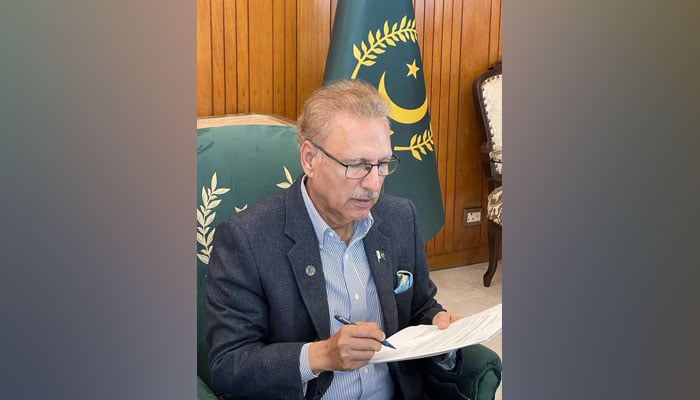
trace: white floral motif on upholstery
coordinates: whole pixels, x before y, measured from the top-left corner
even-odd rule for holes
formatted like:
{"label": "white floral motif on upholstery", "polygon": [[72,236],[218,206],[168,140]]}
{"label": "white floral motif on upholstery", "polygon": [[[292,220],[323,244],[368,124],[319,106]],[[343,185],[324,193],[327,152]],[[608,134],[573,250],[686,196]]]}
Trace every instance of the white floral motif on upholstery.
{"label": "white floral motif on upholstery", "polygon": [[212,249],[212,245],[215,228],[211,226],[216,216],[216,212],[212,211],[222,202],[218,197],[229,192],[230,188],[217,188],[217,175],[214,171],[211,180],[210,188],[202,187],[201,195],[202,204],[198,206],[196,216],[198,224],[197,229],[197,242],[204,247],[197,253],[197,257],[205,264],[208,264]]}
{"label": "white floral motif on upholstery", "polygon": [[[211,179],[210,187],[202,187],[201,194],[202,203],[198,206],[196,215],[198,224],[197,229],[197,243],[202,246],[197,255],[198,259],[205,264],[208,264],[213,246],[212,247],[213,237],[216,229],[213,225],[216,215],[215,209],[221,202],[220,196],[229,192],[231,188],[217,188],[217,173],[214,172]],[[283,165],[284,176],[286,180],[277,184],[276,186],[283,189],[288,188],[293,182],[293,178],[289,170]],[[240,208],[234,206],[235,212],[240,212],[246,209],[248,205],[246,204]]]}
{"label": "white floral motif on upholstery", "polygon": [[487,218],[492,221],[499,225],[502,225],[502,212],[503,206],[502,201],[503,191],[502,186],[499,186],[490,193],[488,197]]}
{"label": "white floral motif on upholstery", "polygon": [[489,126],[489,132],[492,147],[489,155],[492,161],[496,163],[494,166],[499,174],[502,174],[502,75],[498,74],[486,80],[482,86],[482,93],[484,100],[486,113]]}
{"label": "white floral motif on upholstery", "polygon": [[278,187],[284,189],[289,188],[293,183],[293,179],[291,174],[289,170],[285,167],[283,167],[284,172],[286,181],[281,182],[276,185]]}

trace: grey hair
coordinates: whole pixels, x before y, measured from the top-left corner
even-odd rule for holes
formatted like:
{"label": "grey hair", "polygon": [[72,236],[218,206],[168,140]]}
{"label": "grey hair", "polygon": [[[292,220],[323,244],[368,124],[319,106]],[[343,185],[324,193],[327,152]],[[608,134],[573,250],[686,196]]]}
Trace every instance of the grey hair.
{"label": "grey hair", "polygon": [[344,115],[372,119],[383,119],[389,128],[389,106],[387,102],[370,83],[359,80],[348,80],[336,81],[322,86],[314,91],[305,102],[302,112],[297,121],[297,139],[299,146],[306,140],[316,144],[323,145],[330,132],[330,124],[337,115]]}

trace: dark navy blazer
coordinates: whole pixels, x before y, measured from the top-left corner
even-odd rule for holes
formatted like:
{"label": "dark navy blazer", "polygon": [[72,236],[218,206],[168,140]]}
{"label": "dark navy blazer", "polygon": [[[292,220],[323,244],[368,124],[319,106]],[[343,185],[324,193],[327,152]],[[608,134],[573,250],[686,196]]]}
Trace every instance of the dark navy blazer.
{"label": "dark navy blazer", "polygon": [[[318,241],[302,198],[299,177],[291,187],[254,205],[217,226],[208,270],[205,324],[210,351],[211,385],[215,393],[222,393],[226,398],[283,399],[320,398],[331,383],[333,372],[325,372],[308,383],[307,392],[303,395],[299,369],[299,356],[302,345],[307,342],[330,338],[330,318]],[[436,288],[429,276],[424,244],[417,226],[417,210],[410,200],[383,194],[371,210],[375,222],[364,239],[364,246],[377,289],[386,337],[409,325],[431,324],[433,316],[444,308],[434,299]],[[388,364],[395,384],[395,397],[399,399],[421,399],[423,390],[416,360]],[[393,292],[397,282],[397,269],[413,272],[414,283],[412,288],[399,294]],[[377,251],[382,251],[385,257],[377,257]]]}

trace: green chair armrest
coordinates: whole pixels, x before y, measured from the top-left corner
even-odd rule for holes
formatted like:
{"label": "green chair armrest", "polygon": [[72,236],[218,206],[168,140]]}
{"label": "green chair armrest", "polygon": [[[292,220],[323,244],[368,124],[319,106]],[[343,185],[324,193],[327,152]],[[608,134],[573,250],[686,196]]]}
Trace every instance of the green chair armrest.
{"label": "green chair armrest", "polygon": [[424,378],[426,382],[426,391],[431,399],[459,399],[482,400],[493,400],[501,380],[502,363],[498,354],[483,345],[478,344],[459,349],[458,362],[454,371],[447,371],[436,364],[429,358],[424,360]]}
{"label": "green chair armrest", "polygon": [[197,399],[200,400],[218,400],[218,399],[214,394],[210,388],[198,377],[197,378]]}

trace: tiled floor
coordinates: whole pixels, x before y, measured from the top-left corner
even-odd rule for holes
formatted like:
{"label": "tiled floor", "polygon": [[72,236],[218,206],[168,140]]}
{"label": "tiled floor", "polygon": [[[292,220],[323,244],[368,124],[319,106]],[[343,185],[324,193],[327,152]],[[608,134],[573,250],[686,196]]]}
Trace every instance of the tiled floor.
{"label": "tiled floor", "polygon": [[[432,271],[431,278],[438,288],[437,299],[448,310],[464,316],[478,312],[502,302],[502,285],[501,264],[500,261],[490,287],[483,287],[483,275],[487,268],[487,263],[469,265],[465,266]],[[502,358],[502,333],[483,344],[495,351]],[[496,393],[495,400],[502,400],[502,384]]]}

